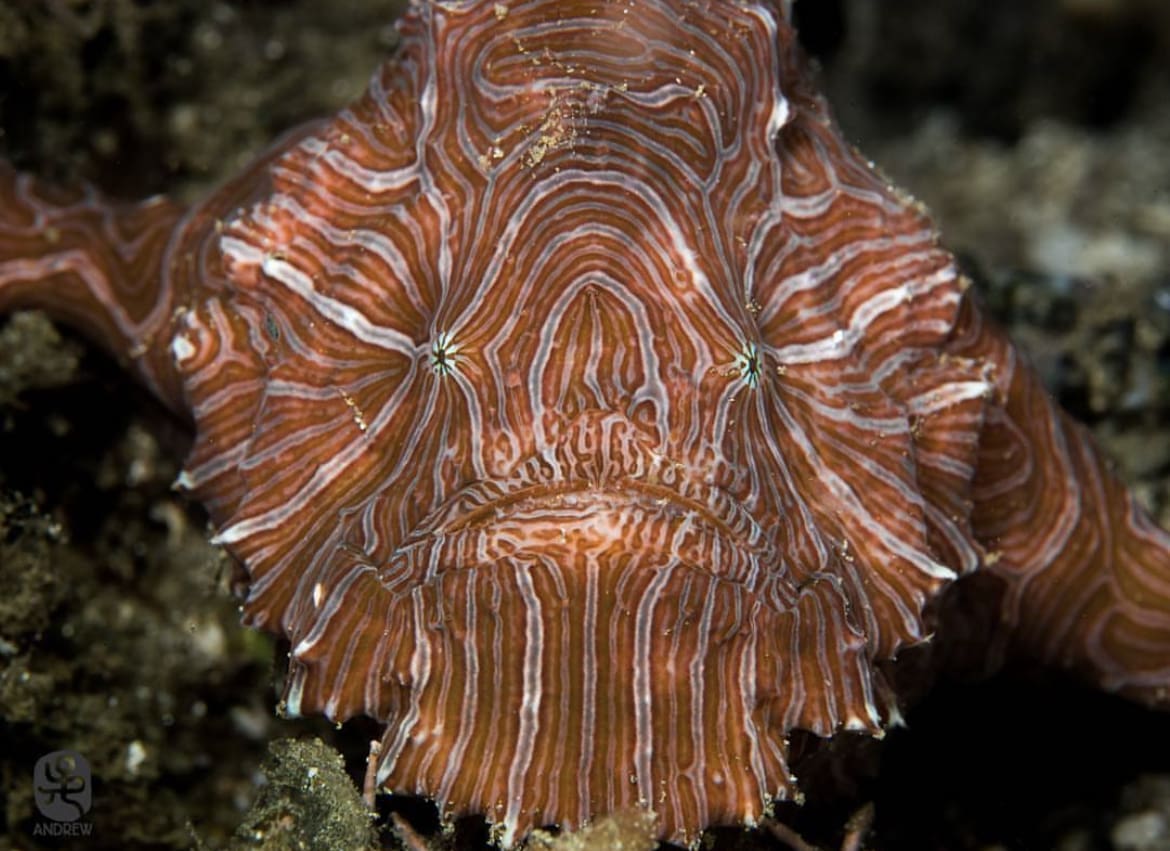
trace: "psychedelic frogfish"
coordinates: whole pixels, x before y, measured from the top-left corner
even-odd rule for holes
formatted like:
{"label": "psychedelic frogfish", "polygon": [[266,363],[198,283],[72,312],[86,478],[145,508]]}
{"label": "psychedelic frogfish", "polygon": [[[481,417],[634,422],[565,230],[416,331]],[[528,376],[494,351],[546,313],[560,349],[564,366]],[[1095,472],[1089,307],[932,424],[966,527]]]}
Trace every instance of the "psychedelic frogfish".
{"label": "psychedelic frogfish", "polygon": [[625,807],[652,809],[663,838],[687,843],[713,823],[752,824],[799,790],[789,762],[788,734],[881,733],[897,714],[897,699],[880,665],[932,636],[943,591],[974,572],[997,578],[996,624],[1022,652],[1152,706],[1170,705],[1170,540],[1126,491],[1082,428],[1057,409],[1013,345],[986,320],[920,205],[893,186],[842,138],[797,46],[788,3],[666,0],[417,1],[400,22],[401,46],[351,107],[294,135],[201,203],[187,208],[161,198],[125,205],[0,168],[0,311],[39,307],[105,346],[194,430],[194,446],[177,484],[206,507],[221,543],[247,574],[244,622],[288,638],[292,656],[281,708],[289,715],[370,716],[386,725],[375,768],[380,788],[434,799],[444,814],[484,813],[505,847],[545,823],[573,828]]}

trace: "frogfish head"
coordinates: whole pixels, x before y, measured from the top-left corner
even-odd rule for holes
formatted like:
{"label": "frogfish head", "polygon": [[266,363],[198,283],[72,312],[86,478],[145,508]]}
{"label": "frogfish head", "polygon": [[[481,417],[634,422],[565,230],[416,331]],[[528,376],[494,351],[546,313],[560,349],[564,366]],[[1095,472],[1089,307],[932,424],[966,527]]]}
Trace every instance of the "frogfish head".
{"label": "frogfish head", "polygon": [[[283,706],[289,714],[368,715],[387,723],[377,774],[385,789],[434,797],[446,813],[485,812],[507,845],[544,823],[573,827],[626,806],[654,810],[663,837],[690,841],[708,824],[757,822],[773,800],[797,794],[786,755],[789,730],[880,732],[890,708],[872,661],[925,638],[922,608],[953,575],[932,546],[915,446],[931,447],[942,477],[966,462],[972,446],[930,441],[979,414],[980,377],[928,350],[956,313],[958,281],[920,213],[873,175],[836,133],[805,77],[784,3],[645,4],[628,17],[613,3],[420,3],[405,20],[401,54],[375,77],[364,99],[271,160],[268,187],[217,230],[209,264],[223,287],[179,312],[173,350],[200,436],[182,481],[209,507],[219,538],[249,570],[245,618],[289,637],[293,653]],[[890,294],[856,301],[851,288],[871,264],[894,275]],[[907,349],[872,330],[911,326]],[[902,395],[932,417],[914,433]],[[827,263],[813,247],[823,241],[847,247]],[[828,199],[843,208],[823,234]],[[875,382],[874,363],[897,363]],[[844,177],[823,169],[839,159]]]}

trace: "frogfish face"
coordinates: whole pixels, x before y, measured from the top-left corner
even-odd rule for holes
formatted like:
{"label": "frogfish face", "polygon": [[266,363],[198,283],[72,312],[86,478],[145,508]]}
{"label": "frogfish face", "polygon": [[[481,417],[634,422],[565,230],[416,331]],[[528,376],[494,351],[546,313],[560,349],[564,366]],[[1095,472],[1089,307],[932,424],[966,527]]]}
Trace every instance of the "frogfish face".
{"label": "frogfish face", "polygon": [[[970,463],[971,443],[934,440],[935,433],[977,415],[988,386],[974,366],[929,357],[929,347],[955,322],[961,285],[924,219],[839,141],[802,69],[779,9],[764,5],[625,7],[597,4],[427,4],[407,18],[402,55],[373,81],[368,97],[273,162],[273,189],[224,225],[216,247],[223,288],[183,313],[173,347],[201,435],[182,482],[210,505],[223,541],[250,571],[246,618],[290,635],[293,661],[283,705],[288,713],[368,714],[387,722],[377,777],[387,789],[433,796],[447,811],[488,813],[506,844],[544,822],[576,827],[598,814],[632,806],[654,809],[664,836],[691,840],[705,824],[758,821],[771,800],[796,793],[784,756],[788,731],[881,730],[887,706],[871,660],[923,639],[922,607],[954,572],[940,562],[930,536],[961,537],[928,511],[922,484]],[[826,262],[825,243],[850,246]]]}

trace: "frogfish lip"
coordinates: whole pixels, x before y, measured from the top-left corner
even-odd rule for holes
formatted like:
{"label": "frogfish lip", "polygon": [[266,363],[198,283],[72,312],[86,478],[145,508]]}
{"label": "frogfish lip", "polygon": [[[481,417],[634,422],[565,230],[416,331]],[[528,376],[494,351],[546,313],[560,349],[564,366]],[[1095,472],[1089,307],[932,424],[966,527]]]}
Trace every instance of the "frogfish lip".
{"label": "frogfish lip", "polygon": [[[654,552],[726,581],[750,584],[765,563],[775,572],[768,535],[746,507],[712,486],[624,477],[615,480],[542,483],[510,488],[505,484],[463,490],[419,526],[397,550],[381,572],[384,583],[412,562],[414,580],[424,582],[446,571],[474,569],[492,560],[484,555],[513,556],[523,552],[622,551],[629,555]],[[417,563],[425,552],[427,568]]]}

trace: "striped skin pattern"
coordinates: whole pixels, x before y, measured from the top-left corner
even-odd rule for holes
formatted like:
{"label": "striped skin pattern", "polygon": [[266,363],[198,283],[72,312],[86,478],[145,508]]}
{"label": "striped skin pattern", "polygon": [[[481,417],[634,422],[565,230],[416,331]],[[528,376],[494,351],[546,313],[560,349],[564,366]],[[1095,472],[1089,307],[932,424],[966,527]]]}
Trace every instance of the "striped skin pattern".
{"label": "striped skin pattern", "polygon": [[55,192],[9,170],[0,172],[0,310],[35,305],[74,322],[124,359],[172,409],[190,414],[197,441],[178,483],[207,506],[221,542],[247,570],[245,621],[288,637],[292,656],[282,707],[287,714],[368,715],[386,722],[376,777],[385,789],[435,798],[444,814],[485,813],[505,847],[547,822],[573,828],[624,806],[655,810],[662,837],[688,843],[708,824],[758,822],[774,799],[800,795],[786,759],[789,731],[881,733],[897,716],[896,698],[875,665],[931,637],[939,595],[958,577],[982,570],[995,576],[1002,633],[1023,650],[1153,706],[1170,704],[1170,535],[1153,524],[1109,471],[1084,430],[1057,411],[1009,342],[984,320],[923,212],[841,139],[800,58],[786,5],[743,2],[531,0],[416,4],[401,23],[402,47],[353,107],[285,142],[202,205],[184,212],[161,200],[127,207]]}

